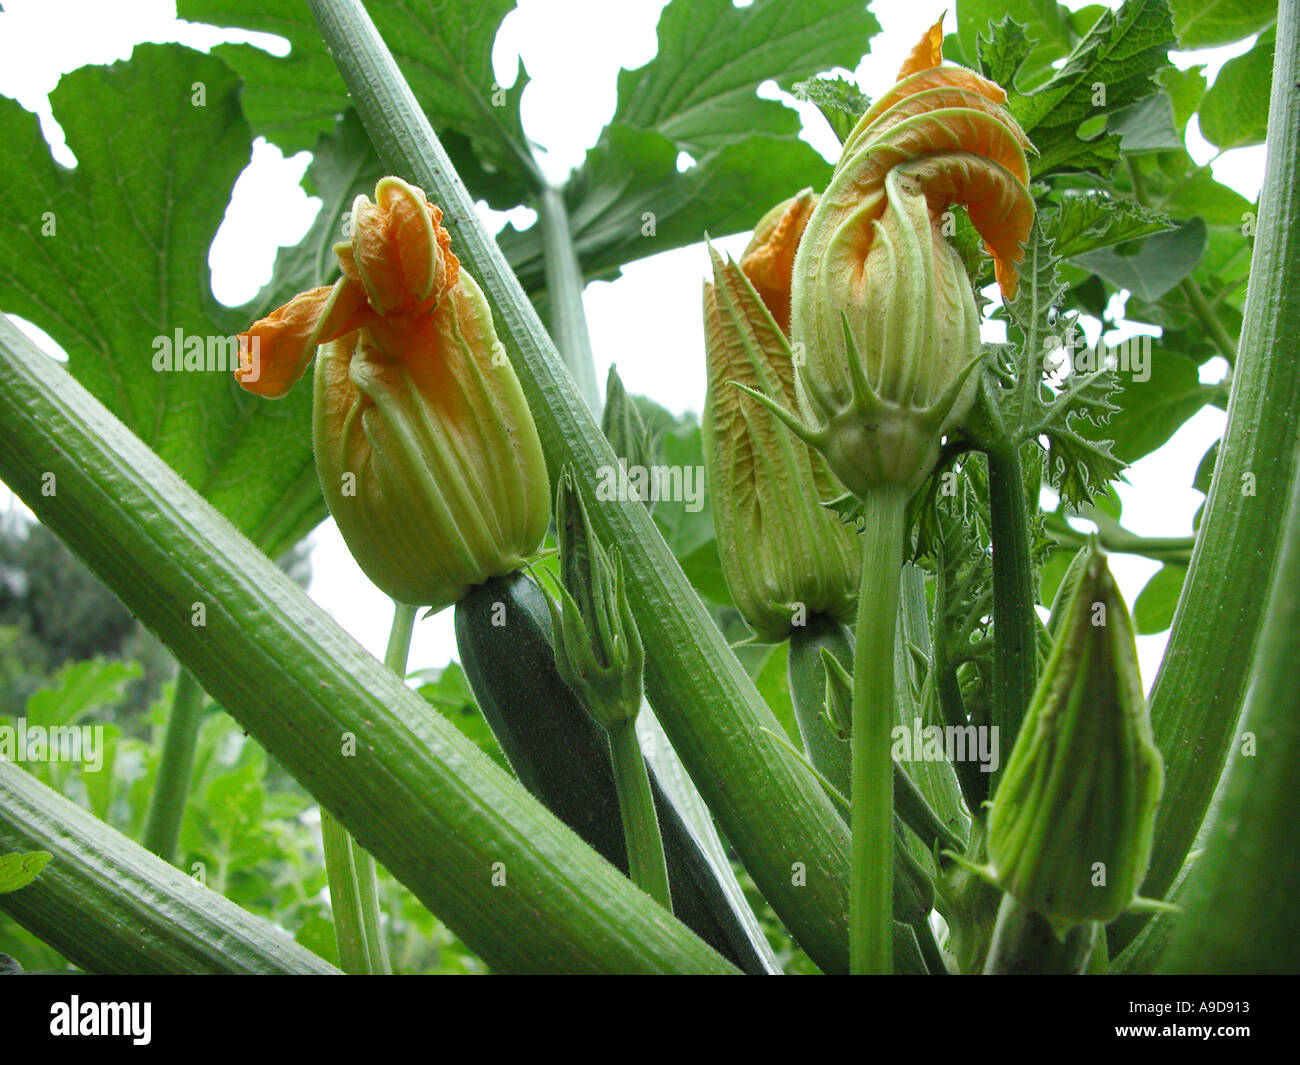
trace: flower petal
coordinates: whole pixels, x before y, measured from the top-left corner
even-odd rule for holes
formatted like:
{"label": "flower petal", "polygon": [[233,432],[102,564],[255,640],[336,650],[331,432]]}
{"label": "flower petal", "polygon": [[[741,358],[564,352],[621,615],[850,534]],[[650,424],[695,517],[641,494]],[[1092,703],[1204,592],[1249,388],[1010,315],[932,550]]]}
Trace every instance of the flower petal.
{"label": "flower petal", "polygon": [[900,69],[898,76],[899,80],[919,71],[940,66],[943,61],[942,53],[943,33],[943,20],[941,16],[926,32]]}
{"label": "flower petal", "polygon": [[240,364],[235,374],[237,382],[246,390],[267,398],[280,398],[301,377],[319,345],[357,329],[374,315],[366,304],[364,289],[345,278],[332,286],[323,286],[298,295],[238,336]]}

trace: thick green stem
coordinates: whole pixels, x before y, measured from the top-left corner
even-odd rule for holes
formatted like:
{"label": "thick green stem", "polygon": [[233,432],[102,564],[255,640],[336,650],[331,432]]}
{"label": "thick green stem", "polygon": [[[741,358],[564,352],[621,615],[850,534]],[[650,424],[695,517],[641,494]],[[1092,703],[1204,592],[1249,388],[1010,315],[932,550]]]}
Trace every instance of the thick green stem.
{"label": "thick green stem", "polygon": [[[1227,423],[1194,552],[1150,702],[1155,741],[1165,756],[1165,778],[1149,870],[1141,894],[1162,899],[1181,868],[1209,807],[1236,732],[1250,668],[1287,520],[1289,490],[1300,469],[1300,361],[1295,358],[1295,341],[1300,332],[1300,91],[1300,3],[1285,0],[1280,4],[1267,144],[1268,152],[1243,327],[1234,368]],[[1124,916],[1108,927],[1111,956],[1117,956],[1149,916]]]}
{"label": "thick green stem", "polygon": [[1300,480],[1293,482],[1284,549],[1263,616],[1265,620],[1251,674],[1251,683],[1241,725],[1239,745],[1226,771],[1221,800],[1206,836],[1205,852],[1189,867],[1184,902],[1185,915],[1173,918],[1175,937],[1159,968],[1173,973],[1296,973],[1300,928],[1300,908],[1296,907],[1295,888],[1300,881],[1300,849],[1295,842],[1300,810],[1295,781],[1300,757],[1300,689],[1295,682],[1296,663],[1300,661]]}
{"label": "thick green stem", "polygon": [[855,974],[888,974],[892,972],[893,814],[891,736],[895,720],[894,645],[898,611],[906,494],[895,486],[882,486],[864,498],[863,561],[856,635],[852,724],[852,848],[850,894],[850,970]]}
{"label": "thick green stem", "polygon": [[568,215],[561,190],[547,184],[540,190],[537,200],[538,215],[542,233],[545,272],[551,321],[551,334],[569,372],[591,412],[598,418],[601,406],[593,355],[582,299],[585,283],[580,264],[573,242]]}
{"label": "thick green stem", "polygon": [[[323,807],[321,813],[322,836],[340,963],[345,972],[352,974],[386,975],[391,973],[391,965],[380,915],[376,869],[372,856],[355,843],[347,832]],[[408,604],[396,603],[384,660],[387,667],[404,680],[413,628],[419,608]]]}
{"label": "thick green stem", "polygon": [[48,787],[17,765],[0,759],[0,854],[42,850],[54,856],[34,882],[17,891],[0,894],[0,910],[86,972],[101,974],[339,974],[337,969],[300,945],[266,919],[255,916],[164,861]]}
{"label": "thick green stem", "polygon": [[[646,647],[646,695],[672,744],[758,888],[806,952],[827,972],[848,969],[847,942],[849,834],[813,772],[794,759],[772,758],[763,731],[775,733],[781,728],[671,553],[645,506],[637,501],[611,501],[590,509],[596,536],[623,552],[629,597]],[[590,479],[617,467],[617,458],[575,387],[551,341],[492,236],[482,228],[468,194],[370,20],[357,0],[311,0],[310,5],[380,158],[388,169],[419,184],[443,210],[457,256],[479,283],[493,306],[499,335],[522,386],[539,431],[553,478],[567,463]]]}
{"label": "thick green stem", "polygon": [[204,701],[204,692],[192,675],[182,668],[177,677],[143,840],[144,846],[169,863],[175,860],[185,805],[188,796],[196,742]]}
{"label": "thick green stem", "polygon": [[[994,656],[993,726],[998,729],[1000,750],[1011,751],[1037,684],[1037,632],[1033,573],[1029,543],[1029,512],[1025,495],[1024,478],[1019,451],[1015,445],[995,445],[987,451],[989,481],[993,576]],[[992,789],[1000,778],[1000,768],[989,775]]]}
{"label": "thick green stem", "polygon": [[1003,895],[988,957],[983,971],[985,975],[1080,975],[1086,971],[1099,931],[1099,924],[1091,922],[1077,926],[1066,933],[1063,940],[1058,940],[1049,923],[1039,914],[1023,906],[1012,895]]}
{"label": "thick green stem", "polygon": [[608,730],[614,774],[628,855],[630,879],[662,906],[671,910],[669,883],[661,835],[646,767],[636,734],[634,719],[617,724]]}

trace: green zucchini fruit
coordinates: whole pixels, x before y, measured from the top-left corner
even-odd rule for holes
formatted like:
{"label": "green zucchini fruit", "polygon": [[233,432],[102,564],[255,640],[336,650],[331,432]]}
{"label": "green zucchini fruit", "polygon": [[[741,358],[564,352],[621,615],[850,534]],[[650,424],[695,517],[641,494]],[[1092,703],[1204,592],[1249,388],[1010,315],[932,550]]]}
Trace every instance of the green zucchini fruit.
{"label": "green zucchini fruit", "polygon": [[[521,784],[606,859],[627,874],[628,860],[607,738],[555,670],[550,617],[542,592],[528,575],[520,571],[474,586],[455,606],[455,631],[463,669],[483,714]],[[770,972],[712,872],[707,858],[659,785],[651,766],[647,766],[663,839],[674,911],[689,928],[749,975]]]}

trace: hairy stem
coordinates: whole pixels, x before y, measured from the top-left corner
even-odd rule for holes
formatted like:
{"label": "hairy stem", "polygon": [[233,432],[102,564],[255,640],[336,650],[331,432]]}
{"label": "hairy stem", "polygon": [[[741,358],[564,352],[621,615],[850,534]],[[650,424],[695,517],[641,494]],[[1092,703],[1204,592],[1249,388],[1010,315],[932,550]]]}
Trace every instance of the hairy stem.
{"label": "hairy stem", "polygon": [[[1166,757],[1164,789],[1156,824],[1153,853],[1142,895],[1162,899],[1183,865],[1210,804],[1236,733],[1267,597],[1286,525],[1290,487],[1300,472],[1300,363],[1294,355],[1295,338],[1300,335],[1300,144],[1300,108],[1296,108],[1296,83],[1300,78],[1300,3],[1284,0],[1280,6],[1267,140],[1268,150],[1242,332],[1233,373],[1227,423],[1194,552],[1150,702],[1155,741]],[[1125,915],[1107,927],[1111,956],[1117,956],[1150,915]]]}
{"label": "hairy stem", "polygon": [[[391,965],[381,923],[375,863],[370,854],[356,844],[341,825],[322,807],[321,812],[322,834],[330,893],[341,967],[349,974],[385,975],[391,973]],[[404,680],[417,607],[396,602],[385,655],[385,666]]]}
{"label": "hairy stem", "polygon": [[[988,450],[991,536],[993,553],[994,681],[992,726],[998,728],[1001,750],[1011,750],[1037,684],[1037,636],[1033,574],[1029,544],[1029,512],[1024,489],[1024,475],[1017,445],[995,445]],[[994,789],[1001,773],[993,771],[991,785]]]}
{"label": "hairy stem", "polygon": [[864,498],[863,558],[855,650],[852,720],[852,786],[851,809],[852,850],[850,889],[850,963],[853,974],[890,974],[893,968],[892,907],[894,851],[891,736],[895,720],[894,645],[898,610],[906,496],[901,489],[885,485]]}
{"label": "hairy stem", "polygon": [[177,677],[143,840],[144,846],[169,863],[175,860],[184,810],[189,791],[197,736],[204,702],[204,691],[189,672],[182,668]]}
{"label": "hairy stem", "polygon": [[1231,364],[1235,362],[1237,351],[1236,341],[1229,334],[1202,291],[1198,282],[1191,278],[1186,278],[1179,286],[1187,300],[1198,322],[1205,331],[1218,353]]}
{"label": "hairy stem", "polygon": [[1094,535],[1101,547],[1109,553],[1131,554],[1162,562],[1187,564],[1190,560],[1195,541],[1195,536],[1155,537],[1140,536],[1120,527],[1112,528],[1100,526],[1095,534],[1083,533],[1073,529],[1060,515],[1050,514],[1045,519],[1046,529],[1062,547],[1078,549],[1088,543],[1090,536]]}
{"label": "hairy stem", "polygon": [[561,190],[547,184],[540,191],[536,202],[542,234],[551,334],[580,393],[593,415],[599,417],[601,405],[591,344],[582,300],[585,283],[573,240],[567,211]]}
{"label": "hairy stem", "polygon": [[671,898],[663,844],[645,763],[636,734],[634,721],[623,721],[608,730],[615,782],[629,861],[629,875],[633,882],[665,908],[671,910]]}

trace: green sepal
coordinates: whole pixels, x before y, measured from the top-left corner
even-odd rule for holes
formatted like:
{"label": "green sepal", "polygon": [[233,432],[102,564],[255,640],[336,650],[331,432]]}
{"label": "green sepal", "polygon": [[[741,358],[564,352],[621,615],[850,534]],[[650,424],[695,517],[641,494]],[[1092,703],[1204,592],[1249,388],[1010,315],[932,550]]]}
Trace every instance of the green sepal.
{"label": "green sepal", "polygon": [[820,653],[826,676],[825,716],[841,739],[848,739],[851,735],[853,679],[851,675],[828,648],[822,647]]}

